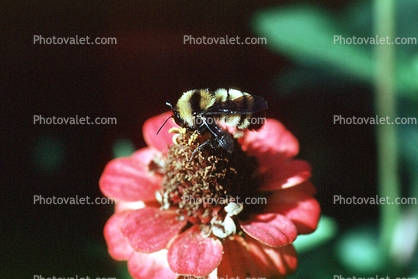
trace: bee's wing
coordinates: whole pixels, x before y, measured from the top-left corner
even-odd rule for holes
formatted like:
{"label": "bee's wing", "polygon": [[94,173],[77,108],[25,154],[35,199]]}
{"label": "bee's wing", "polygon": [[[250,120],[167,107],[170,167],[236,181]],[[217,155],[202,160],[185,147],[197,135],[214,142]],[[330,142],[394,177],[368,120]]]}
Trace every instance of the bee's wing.
{"label": "bee's wing", "polygon": [[256,96],[250,95],[252,96],[240,97],[232,100],[228,100],[223,102],[216,103],[201,114],[204,116],[224,114],[249,114],[263,111],[268,108],[267,100],[266,102],[261,96]]}

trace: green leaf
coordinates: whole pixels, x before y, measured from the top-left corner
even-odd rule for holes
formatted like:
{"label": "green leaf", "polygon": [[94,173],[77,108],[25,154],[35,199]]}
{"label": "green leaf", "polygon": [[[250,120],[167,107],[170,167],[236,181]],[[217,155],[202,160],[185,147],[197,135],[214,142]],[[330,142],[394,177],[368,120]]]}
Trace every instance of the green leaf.
{"label": "green leaf", "polygon": [[135,151],[135,147],[133,143],[128,139],[118,139],[114,144],[112,147],[113,154],[114,158],[121,157],[125,157],[129,156]]}
{"label": "green leaf", "polygon": [[308,235],[299,235],[293,244],[296,249],[299,253],[303,253],[310,250],[322,245],[336,236],[338,230],[338,226],[334,219],[330,217],[322,215],[319,222],[316,230],[312,233]]}
{"label": "green leaf", "polygon": [[362,226],[345,232],[339,239],[336,245],[336,253],[340,262],[349,270],[363,274],[375,273],[382,269],[385,263],[384,260],[382,248],[379,247],[377,230],[375,226]]}
{"label": "green leaf", "polygon": [[318,8],[298,6],[298,7],[279,8],[260,12],[254,17],[254,26],[256,33],[267,38],[267,47],[284,54],[290,57],[299,63],[309,65],[315,65],[326,68],[331,66],[348,73],[362,80],[370,81],[372,77],[372,72],[373,65],[370,52],[364,45],[344,44],[340,44],[339,41],[334,42],[335,39],[346,38],[347,34],[342,34],[338,28],[339,24],[326,12]]}
{"label": "green leaf", "polygon": [[[374,63],[372,38],[376,39],[372,32],[371,9],[369,1],[353,6],[345,12],[335,16],[323,9],[311,6],[298,6],[280,7],[262,11],[256,13],[253,19],[253,27],[257,35],[267,38],[267,47],[289,58],[302,65],[335,72],[373,85],[376,64]],[[397,92],[411,100],[418,102],[418,63],[417,44],[396,44],[397,57],[396,76],[396,84]],[[397,16],[400,20],[397,36],[403,38],[418,39],[417,31],[418,17],[409,15],[414,11],[418,11],[418,1],[404,1],[399,3]],[[362,40],[362,44],[354,43],[353,36]],[[389,42],[394,42],[396,38],[390,38]],[[368,44],[364,43],[367,38]],[[343,39],[347,40],[345,45]]]}

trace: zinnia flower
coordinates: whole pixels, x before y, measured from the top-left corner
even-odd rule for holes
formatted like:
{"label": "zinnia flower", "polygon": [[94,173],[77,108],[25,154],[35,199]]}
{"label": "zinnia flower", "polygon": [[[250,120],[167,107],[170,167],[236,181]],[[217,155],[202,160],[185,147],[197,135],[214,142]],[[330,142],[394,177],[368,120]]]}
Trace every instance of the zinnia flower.
{"label": "zinnia flower", "polygon": [[170,121],[157,136],[157,130],[171,112],[148,119],[144,125],[143,134],[148,147],[139,150],[129,157],[115,159],[108,163],[100,180],[101,191],[108,197],[117,200],[114,214],[105,225],[104,232],[110,255],[117,260],[127,260],[130,274],[135,278],[159,279],[182,278],[228,278],[267,277],[283,278],[296,271],[298,257],[292,244],[298,234],[312,233],[316,228],[320,213],[319,203],[311,196],[316,192],[309,179],[311,175],[310,165],[305,161],[293,159],[299,150],[298,140],[280,123],[272,119],[267,119],[262,129],[256,132],[244,131],[235,144],[234,152],[230,154],[222,150],[213,149],[196,152],[192,159],[193,150],[205,139],[180,129],[174,134],[167,132],[176,125]]}

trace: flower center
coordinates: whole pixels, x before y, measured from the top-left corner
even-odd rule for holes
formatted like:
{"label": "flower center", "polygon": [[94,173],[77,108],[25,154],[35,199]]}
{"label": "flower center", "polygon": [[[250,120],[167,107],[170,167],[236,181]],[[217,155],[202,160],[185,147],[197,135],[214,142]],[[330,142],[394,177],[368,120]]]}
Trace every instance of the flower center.
{"label": "flower center", "polygon": [[259,183],[259,178],[257,173],[258,163],[256,158],[243,152],[237,140],[234,139],[234,150],[231,154],[220,148],[214,148],[207,144],[202,150],[195,150],[207,140],[207,136],[180,130],[180,133],[176,134],[174,139],[176,143],[169,147],[164,169],[164,177],[162,190],[157,195],[163,209],[176,209],[182,216],[186,216],[191,224],[206,224],[215,235],[222,238],[235,233],[236,229],[236,217],[244,208],[244,202],[247,197],[253,197],[259,195],[255,192]]}

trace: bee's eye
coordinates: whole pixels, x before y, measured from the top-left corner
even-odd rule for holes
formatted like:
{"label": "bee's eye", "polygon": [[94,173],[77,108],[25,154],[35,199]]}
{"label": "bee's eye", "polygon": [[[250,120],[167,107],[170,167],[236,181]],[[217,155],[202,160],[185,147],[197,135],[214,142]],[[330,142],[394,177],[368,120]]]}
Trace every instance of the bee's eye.
{"label": "bee's eye", "polygon": [[177,125],[178,125],[183,127],[184,125],[184,120],[180,117],[179,113],[175,110],[173,110],[173,117]]}
{"label": "bee's eye", "polygon": [[175,110],[173,110],[173,115],[176,122],[180,119],[181,119],[178,112]]}

